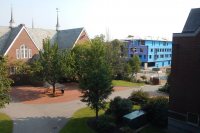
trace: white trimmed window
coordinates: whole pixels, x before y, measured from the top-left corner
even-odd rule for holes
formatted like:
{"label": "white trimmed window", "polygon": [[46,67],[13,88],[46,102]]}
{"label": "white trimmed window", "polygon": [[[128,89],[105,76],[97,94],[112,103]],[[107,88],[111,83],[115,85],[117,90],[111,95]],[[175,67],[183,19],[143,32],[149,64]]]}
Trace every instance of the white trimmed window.
{"label": "white trimmed window", "polygon": [[32,58],[32,51],[30,48],[29,50],[27,46],[23,44],[23,45],[20,46],[20,49],[16,49],[16,58],[19,59],[23,59]]}

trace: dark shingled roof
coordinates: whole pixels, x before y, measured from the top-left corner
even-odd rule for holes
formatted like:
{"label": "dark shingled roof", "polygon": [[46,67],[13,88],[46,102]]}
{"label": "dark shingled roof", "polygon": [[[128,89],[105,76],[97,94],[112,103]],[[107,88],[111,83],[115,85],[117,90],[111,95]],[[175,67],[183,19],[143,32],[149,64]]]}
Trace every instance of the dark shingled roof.
{"label": "dark shingled roof", "polygon": [[[79,36],[84,29],[85,28],[78,28],[65,30],[61,30],[57,32],[56,30],[40,29],[39,28],[33,29],[27,28],[25,27],[31,38],[39,49],[43,49],[43,39],[48,38],[50,38],[52,44],[55,42],[57,42],[60,49],[72,48]],[[8,27],[0,27],[0,54],[4,54],[20,31],[23,26],[24,25],[19,25],[19,26],[12,29],[12,30]]]}
{"label": "dark shingled roof", "polygon": [[194,8],[196,9],[192,9],[190,12],[184,27],[182,33],[194,33],[200,26],[200,8]]}
{"label": "dark shingled roof", "polygon": [[78,28],[74,29],[62,30],[58,32],[58,45],[60,49],[72,48],[74,44],[78,38],[81,33],[83,29],[84,28]]}

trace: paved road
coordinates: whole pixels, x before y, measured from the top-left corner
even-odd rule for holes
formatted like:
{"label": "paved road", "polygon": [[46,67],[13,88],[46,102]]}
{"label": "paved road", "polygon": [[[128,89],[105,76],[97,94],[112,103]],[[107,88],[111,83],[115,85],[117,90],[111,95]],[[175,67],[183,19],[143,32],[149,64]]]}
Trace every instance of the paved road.
{"label": "paved road", "polygon": [[[86,106],[85,104],[78,100],[73,101],[64,103],[44,104],[31,104],[15,103],[13,102],[6,106],[6,108],[0,110],[0,111],[5,113],[9,115],[13,120],[14,122],[14,126],[13,133],[58,133],[59,131],[65,124],[76,110],[78,109]],[[111,99],[116,96],[127,97],[130,95],[133,90],[137,90],[142,89],[145,91],[151,92],[152,93],[156,93],[156,90],[161,86],[152,86],[146,85],[140,88],[133,88],[121,91],[115,92],[111,95],[109,99]]]}

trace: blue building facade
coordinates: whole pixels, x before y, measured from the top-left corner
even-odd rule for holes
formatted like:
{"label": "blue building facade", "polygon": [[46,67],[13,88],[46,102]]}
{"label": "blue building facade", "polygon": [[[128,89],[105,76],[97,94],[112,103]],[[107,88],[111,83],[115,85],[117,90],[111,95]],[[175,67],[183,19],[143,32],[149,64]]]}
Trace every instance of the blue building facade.
{"label": "blue building facade", "polygon": [[161,40],[150,40],[138,39],[135,39],[131,40],[126,40],[128,43],[128,56],[129,58],[135,56],[133,55],[138,55],[142,63],[142,66],[144,66],[144,68],[150,67],[157,68],[166,67],[171,66],[172,48],[172,43],[171,41]]}

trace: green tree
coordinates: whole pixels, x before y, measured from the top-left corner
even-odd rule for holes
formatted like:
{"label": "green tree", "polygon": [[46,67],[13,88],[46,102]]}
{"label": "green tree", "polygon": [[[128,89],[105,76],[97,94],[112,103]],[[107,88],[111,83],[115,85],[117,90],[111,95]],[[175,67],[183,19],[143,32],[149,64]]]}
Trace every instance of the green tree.
{"label": "green tree", "polygon": [[141,67],[141,63],[140,58],[136,55],[134,55],[129,61],[130,66],[131,64],[132,72],[132,77],[135,73],[136,74],[140,71]]}
{"label": "green tree", "polygon": [[96,40],[100,40],[101,42],[105,42],[105,35],[103,34],[99,34],[101,35],[96,35],[92,40],[92,41]]}
{"label": "green tree", "polygon": [[80,68],[81,68],[79,80],[81,90],[83,94],[82,99],[82,101],[87,103],[89,107],[90,107],[95,110],[96,114],[96,120],[98,120],[98,114],[99,110],[105,108],[106,100],[113,90],[112,87],[112,81],[110,67],[108,63],[107,64],[106,55],[105,46],[102,41],[98,40],[94,40],[93,42],[92,40],[91,46],[86,48],[84,56],[82,59]]}
{"label": "green tree", "polygon": [[124,79],[125,75],[124,74],[124,68],[126,67],[125,64],[126,66],[126,61],[124,56],[125,44],[117,39],[116,39],[112,41],[106,45],[106,49],[107,59],[111,66],[112,70],[112,74],[114,79]]}
{"label": "green tree", "polygon": [[7,77],[9,76],[8,73],[7,60],[3,57],[0,56],[0,108],[4,107],[6,103],[7,104],[8,104],[10,100],[10,96],[9,94],[10,90],[10,86],[12,82],[12,80]]}
{"label": "green tree", "polygon": [[55,97],[55,84],[59,81],[62,76],[61,65],[61,55],[58,49],[58,46],[55,42],[52,46],[50,43],[50,41],[49,39],[45,39],[43,42],[43,51],[40,51],[39,53],[40,57],[39,59],[39,63],[42,67],[41,72],[42,76],[44,79],[44,81],[48,82],[53,88],[53,94]]}
{"label": "green tree", "polygon": [[61,52],[61,60],[60,58],[61,62],[61,70],[64,78],[65,78],[69,79],[73,81],[76,80],[76,76],[75,63],[75,54],[69,50],[65,50]]}

